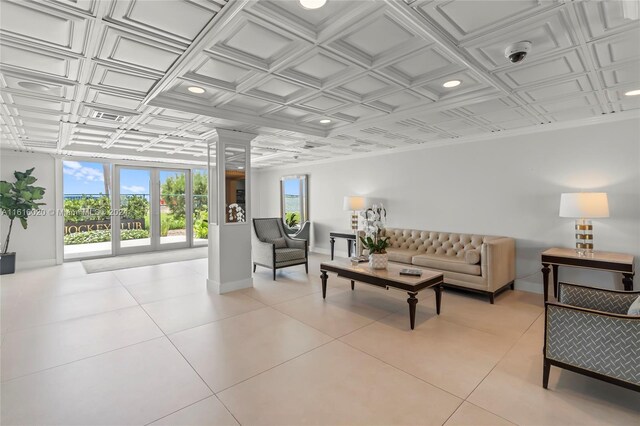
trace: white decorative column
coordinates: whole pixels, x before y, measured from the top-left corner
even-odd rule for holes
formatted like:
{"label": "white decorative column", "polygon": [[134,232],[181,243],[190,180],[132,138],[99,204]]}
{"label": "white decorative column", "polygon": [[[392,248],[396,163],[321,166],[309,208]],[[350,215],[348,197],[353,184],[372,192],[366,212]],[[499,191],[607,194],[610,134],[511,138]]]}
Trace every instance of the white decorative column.
{"label": "white decorative column", "polygon": [[207,286],[209,290],[218,292],[220,294],[253,286],[251,255],[251,209],[250,184],[251,178],[250,143],[257,135],[224,129],[216,129],[218,138],[209,142],[209,228],[208,243],[209,257]]}

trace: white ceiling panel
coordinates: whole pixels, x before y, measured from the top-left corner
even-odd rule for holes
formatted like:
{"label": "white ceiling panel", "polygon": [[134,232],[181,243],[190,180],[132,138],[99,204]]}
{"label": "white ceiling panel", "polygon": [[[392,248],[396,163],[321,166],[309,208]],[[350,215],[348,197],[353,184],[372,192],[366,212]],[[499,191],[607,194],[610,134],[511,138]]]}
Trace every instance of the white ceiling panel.
{"label": "white ceiling panel", "polygon": [[467,1],[438,1],[428,0],[426,1],[417,1],[411,4],[420,15],[437,24],[454,38],[458,42],[485,34],[499,29],[512,22],[516,22],[528,16],[554,6],[554,1],[523,0],[513,1],[494,0],[490,1],[481,0]]}
{"label": "white ceiling panel", "polygon": [[497,68],[513,66],[505,56],[505,48],[512,43],[519,41],[530,41],[533,46],[532,50],[528,55],[527,61],[537,58],[560,52],[565,49],[574,47],[576,43],[573,39],[565,10],[558,10],[541,17],[535,17],[523,22],[519,22],[496,33],[492,33],[488,36],[470,41],[464,45],[471,55],[488,70],[493,70]]}
{"label": "white ceiling panel", "polygon": [[[155,160],[203,161],[203,140],[215,138],[217,127],[257,133],[251,153],[259,168],[445,141],[464,137],[587,118],[640,109],[640,98],[623,95],[640,87],[640,21],[625,18],[619,1],[465,0],[368,1],[330,0],[319,10],[302,9],[297,1],[153,0],[24,0],[3,0],[0,21],[0,129],[3,146],[66,153],[76,152],[107,158],[146,158]],[[530,39],[533,50],[521,64],[511,64],[503,55],[509,43]],[[460,86],[444,88],[444,82],[460,79]],[[204,94],[188,90],[192,85],[204,89]]]}
{"label": "white ceiling panel", "polygon": [[635,30],[616,35],[595,41],[591,44],[598,67],[607,67],[618,63],[640,58],[640,30],[636,28]]}
{"label": "white ceiling panel", "polygon": [[635,21],[624,17],[623,10],[623,1],[579,1],[575,6],[586,24],[580,28],[589,39],[597,38],[609,34],[628,29],[637,29],[637,20]]}
{"label": "white ceiling panel", "polygon": [[585,72],[585,66],[578,50],[572,50],[561,55],[551,57],[543,60],[505,69],[496,73],[508,85],[513,89],[534,84],[540,84],[546,81],[556,79],[567,78],[576,74]]}
{"label": "white ceiling panel", "polygon": [[85,19],[45,5],[33,3],[22,0],[3,0],[1,8],[2,12],[0,16],[0,33],[66,51],[77,53],[83,52],[88,21]]}

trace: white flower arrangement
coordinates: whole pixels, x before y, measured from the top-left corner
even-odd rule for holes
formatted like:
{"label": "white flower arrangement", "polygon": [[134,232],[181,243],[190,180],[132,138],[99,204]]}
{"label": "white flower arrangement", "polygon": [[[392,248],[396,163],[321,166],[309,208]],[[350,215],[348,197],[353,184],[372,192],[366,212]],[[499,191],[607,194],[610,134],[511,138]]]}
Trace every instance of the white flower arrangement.
{"label": "white flower arrangement", "polygon": [[359,238],[362,245],[368,249],[370,253],[386,253],[386,249],[389,245],[389,238],[382,238],[382,232],[386,223],[386,210],[383,204],[375,204],[370,208],[360,213],[364,224],[365,238]]}
{"label": "white flower arrangement", "polygon": [[236,219],[235,222],[245,222],[245,213],[242,207],[236,203],[233,203],[228,206],[228,214],[229,222],[234,222],[234,215]]}
{"label": "white flower arrangement", "polygon": [[363,219],[365,235],[374,239],[377,239],[386,224],[386,210],[383,204],[375,204],[366,210],[361,212],[360,215]]}

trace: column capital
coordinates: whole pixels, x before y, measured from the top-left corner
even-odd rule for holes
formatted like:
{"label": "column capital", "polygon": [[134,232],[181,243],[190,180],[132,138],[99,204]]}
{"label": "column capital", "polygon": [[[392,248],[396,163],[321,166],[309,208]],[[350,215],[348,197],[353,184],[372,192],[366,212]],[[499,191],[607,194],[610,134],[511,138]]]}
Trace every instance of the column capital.
{"label": "column capital", "polygon": [[230,141],[244,143],[250,143],[258,135],[256,134],[239,131],[221,128],[216,128],[216,132],[218,136],[218,140]]}

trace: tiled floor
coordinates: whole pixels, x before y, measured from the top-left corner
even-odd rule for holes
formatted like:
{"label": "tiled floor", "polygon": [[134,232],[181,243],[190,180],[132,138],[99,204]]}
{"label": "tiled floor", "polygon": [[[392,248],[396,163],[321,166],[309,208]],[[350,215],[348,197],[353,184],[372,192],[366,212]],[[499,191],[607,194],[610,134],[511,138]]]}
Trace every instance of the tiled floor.
{"label": "tiled floor", "polygon": [[269,270],[259,268],[254,276],[255,288],[224,295],[206,292],[206,259],[86,275],[79,262],[1,277],[2,338],[1,343],[1,423],[5,425],[50,424],[162,424],[166,425],[299,424],[430,424],[467,425],[640,424],[640,394],[553,367],[549,390],[541,389],[543,321],[542,296],[513,290],[498,297],[495,306],[473,295],[447,291],[443,296],[443,314],[437,317],[431,292],[419,295],[416,329],[409,330],[406,295],[357,284],[354,292],[347,281],[330,276],[327,301],[320,296],[319,262],[326,257],[313,255],[308,277],[301,266],[281,270],[275,283]]}

